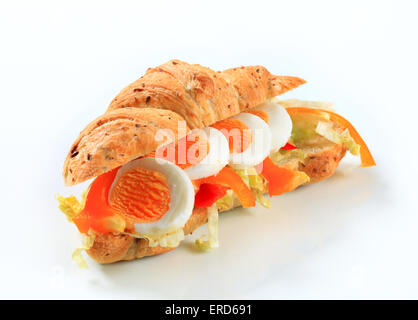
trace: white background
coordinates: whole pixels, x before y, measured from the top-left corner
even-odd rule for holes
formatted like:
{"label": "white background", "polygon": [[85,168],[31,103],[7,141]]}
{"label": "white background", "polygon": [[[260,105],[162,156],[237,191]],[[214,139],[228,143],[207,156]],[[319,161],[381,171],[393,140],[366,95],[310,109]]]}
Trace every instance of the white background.
{"label": "white background", "polygon": [[[0,1],[0,37],[1,167],[0,298],[371,298],[418,298],[417,141],[417,7],[414,1],[194,1],[68,1]],[[336,102],[337,111],[353,122],[372,150],[378,165],[374,168],[357,168],[359,159],[347,159],[330,180],[275,198],[271,211],[257,208],[226,213],[220,219],[220,249],[207,253],[196,252],[190,240],[170,254],[102,267],[89,259],[90,271],[78,270],[71,260],[71,252],[79,243],[78,235],[57,208],[53,193],[78,194],[85,185],[72,188],[64,188],[61,172],[64,159],[72,142],[87,123],[102,113],[119,90],[143,74],[147,67],[158,65],[173,58],[220,69],[243,65],[262,64],[275,74],[303,76],[309,83],[283,96]]]}

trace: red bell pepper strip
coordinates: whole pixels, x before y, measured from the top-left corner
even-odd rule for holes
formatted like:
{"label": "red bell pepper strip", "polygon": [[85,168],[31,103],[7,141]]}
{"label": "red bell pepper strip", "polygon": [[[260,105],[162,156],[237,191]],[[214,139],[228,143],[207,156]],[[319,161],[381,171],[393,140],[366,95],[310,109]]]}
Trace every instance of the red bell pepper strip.
{"label": "red bell pepper strip", "polygon": [[195,196],[195,207],[210,207],[218,200],[222,198],[226,194],[228,189],[231,189],[228,187],[226,187],[219,184],[203,183],[202,183],[198,191]]}
{"label": "red bell pepper strip", "polygon": [[297,149],[299,148],[289,143],[285,143],[287,144],[285,145],[280,149],[288,151],[296,149]]}
{"label": "red bell pepper strip", "polygon": [[200,179],[194,181],[195,185],[199,186],[205,183],[218,184],[229,187],[233,190],[239,199],[241,203],[244,208],[251,207],[255,206],[255,198],[251,190],[245,183],[242,179],[235,171],[228,167],[225,167],[216,175]]}

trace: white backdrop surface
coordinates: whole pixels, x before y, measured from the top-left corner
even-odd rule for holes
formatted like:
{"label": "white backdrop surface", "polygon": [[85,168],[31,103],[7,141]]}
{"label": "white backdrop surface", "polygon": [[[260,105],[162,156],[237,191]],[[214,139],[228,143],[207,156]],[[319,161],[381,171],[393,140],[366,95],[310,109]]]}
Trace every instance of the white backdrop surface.
{"label": "white backdrop surface", "polygon": [[[1,172],[2,226],[0,234],[0,298],[129,298],[142,299],[165,298],[418,298],[418,271],[417,148],[417,68],[416,14],[418,7],[413,1],[72,1],[0,1],[0,30]],[[205,227],[173,252],[160,256],[102,267],[89,259],[90,270],[80,270],[71,262],[71,251],[80,244],[76,231],[58,210],[53,194],[79,194],[85,185],[70,188],[64,187],[61,175],[62,163],[72,142],[87,123],[102,113],[119,90],[143,74],[148,67],[157,65],[173,58],[220,69],[243,65],[262,64],[275,74],[302,76],[308,83],[282,97],[336,102],[336,111],[352,121],[367,142],[378,164],[375,168],[358,168],[359,159],[347,157],[332,178],[274,199],[270,212],[260,207],[223,214],[220,219],[220,249],[206,253],[197,252],[192,245],[195,237],[205,232]]]}

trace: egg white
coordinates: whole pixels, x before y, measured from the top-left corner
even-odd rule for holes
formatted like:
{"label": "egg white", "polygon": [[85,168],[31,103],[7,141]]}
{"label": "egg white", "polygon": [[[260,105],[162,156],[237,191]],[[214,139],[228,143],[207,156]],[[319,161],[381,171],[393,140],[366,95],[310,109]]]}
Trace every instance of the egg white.
{"label": "egg white", "polygon": [[[202,129],[198,129],[201,133],[205,135],[209,144],[209,151],[205,158],[204,158],[198,163],[184,170],[189,177],[189,178],[193,180],[203,178],[210,176],[215,175],[224,167],[228,164],[229,160],[229,149],[228,142],[225,136],[218,130],[214,128],[209,127]],[[191,134],[192,133],[196,130],[192,130]]]}
{"label": "egg white", "polygon": [[138,223],[134,225],[136,234],[156,237],[168,233],[173,232],[184,226],[190,217],[193,211],[195,195],[193,185],[190,179],[184,171],[176,165],[169,161],[161,159],[149,158],[141,158],[136,160],[131,161],[123,166],[119,169],[109,191],[109,204],[113,189],[119,179],[125,172],[139,167],[146,169],[160,172],[166,177],[170,192],[170,198],[169,209],[159,220],[148,223]]}
{"label": "egg white", "polygon": [[272,141],[272,134],[270,129],[266,122],[259,117],[249,113],[242,113],[230,118],[239,120],[245,124],[251,132],[252,138],[251,144],[247,149],[240,153],[234,152],[230,154],[230,166],[235,169],[244,169],[259,164],[270,154]]}
{"label": "egg white", "polygon": [[272,138],[271,151],[277,151],[287,143],[291,135],[292,129],[292,121],[289,115],[284,107],[279,104],[272,101],[266,101],[252,110],[260,110],[266,112],[268,115],[268,126],[270,127],[272,134]]}

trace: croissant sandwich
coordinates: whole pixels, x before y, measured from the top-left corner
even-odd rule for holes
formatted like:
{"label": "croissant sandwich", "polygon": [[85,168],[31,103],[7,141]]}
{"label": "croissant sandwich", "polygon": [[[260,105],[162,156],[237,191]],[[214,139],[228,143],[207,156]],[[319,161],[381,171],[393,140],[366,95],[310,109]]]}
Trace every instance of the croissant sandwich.
{"label": "croissant sandwich", "polygon": [[83,236],[83,246],[72,254],[80,266],[87,266],[80,253],[85,250],[91,258],[102,264],[135,259],[167,252],[177,247],[186,236],[202,225],[208,223],[208,237],[196,240],[196,245],[203,249],[218,247],[218,213],[240,206],[247,208],[258,204],[270,207],[269,197],[291,191],[304,184],[314,183],[331,176],[347,151],[361,156],[361,166],[366,167],[376,165],[364,141],[348,121],[332,111],[329,103],[292,100],[280,100],[274,98],[306,82],[301,78],[289,76],[275,76],[262,66],[240,67],[217,72],[199,65],[193,65],[177,60],[172,60],[158,67],[148,69],[145,75],[126,87],[113,99],[105,113],[87,125],[72,145],[64,163],[63,174],[65,184],[71,186],[95,178],[79,200],[73,196],[66,197],[56,196],[60,208]]}

